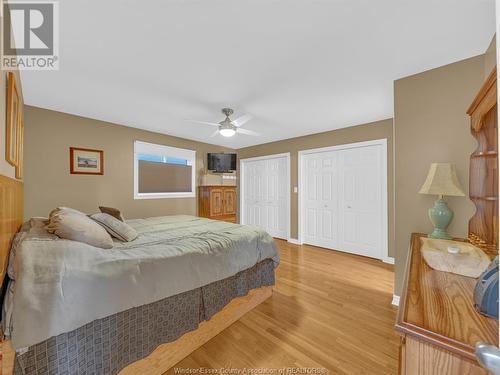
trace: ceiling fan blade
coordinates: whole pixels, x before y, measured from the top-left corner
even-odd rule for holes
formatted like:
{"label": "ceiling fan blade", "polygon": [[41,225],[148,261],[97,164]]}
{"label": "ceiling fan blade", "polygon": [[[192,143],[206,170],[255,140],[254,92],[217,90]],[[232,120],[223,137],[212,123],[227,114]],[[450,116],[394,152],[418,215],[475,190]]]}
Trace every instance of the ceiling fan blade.
{"label": "ceiling fan blade", "polygon": [[260,136],[260,134],[251,130],[240,128],[238,128],[237,130],[237,134],[238,133],[249,135],[256,136]]}
{"label": "ceiling fan blade", "polygon": [[216,130],[215,132],[210,135],[210,137],[215,137],[219,132],[219,130]]}
{"label": "ceiling fan blade", "polygon": [[253,116],[249,114],[245,114],[234,120],[232,122],[236,127],[240,127],[247,122],[253,118]]}
{"label": "ceiling fan blade", "polygon": [[209,122],[203,121],[194,120],[190,119],[186,119],[185,121],[186,121],[202,124],[214,126],[220,126],[220,124],[216,123]]}

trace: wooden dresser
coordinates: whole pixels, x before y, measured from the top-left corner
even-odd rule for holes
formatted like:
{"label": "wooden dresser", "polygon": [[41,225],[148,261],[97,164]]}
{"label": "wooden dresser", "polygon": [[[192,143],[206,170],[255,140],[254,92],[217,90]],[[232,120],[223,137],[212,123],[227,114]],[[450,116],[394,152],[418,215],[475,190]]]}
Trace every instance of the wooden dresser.
{"label": "wooden dresser", "polygon": [[427,265],[420,252],[422,234],[413,233],[411,239],[411,246],[407,265],[403,292],[400,302],[396,325],[396,329],[401,335],[400,358],[400,374],[415,375],[465,375],[488,374],[488,372],[480,367],[474,356],[474,346],[477,341],[484,341],[498,346],[498,321],[479,314],[473,307],[473,290],[477,279],[434,270]]}
{"label": "wooden dresser", "polygon": [[213,185],[211,186],[200,186],[198,193],[198,204],[199,216],[216,220],[220,220],[229,222],[236,223],[237,219],[237,199],[236,186]]}

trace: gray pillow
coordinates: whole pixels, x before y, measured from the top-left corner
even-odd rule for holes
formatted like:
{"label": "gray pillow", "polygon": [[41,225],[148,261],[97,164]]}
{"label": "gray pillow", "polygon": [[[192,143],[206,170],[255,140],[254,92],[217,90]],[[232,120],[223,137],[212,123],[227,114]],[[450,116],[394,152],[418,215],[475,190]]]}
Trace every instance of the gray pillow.
{"label": "gray pillow", "polygon": [[108,214],[123,222],[125,221],[123,216],[120,211],[116,208],[103,206],[99,206],[100,212]]}
{"label": "gray pillow", "polygon": [[78,213],[67,211],[63,212],[53,213],[46,228],[47,231],[56,235],[61,238],[85,243],[95,247],[109,249],[113,247],[113,241],[111,237],[104,228],[85,215]]}
{"label": "gray pillow", "polygon": [[129,242],[135,239],[138,235],[136,231],[129,225],[106,213],[97,213],[90,216],[90,217],[105,228],[108,233],[112,236],[120,240],[125,242]]}

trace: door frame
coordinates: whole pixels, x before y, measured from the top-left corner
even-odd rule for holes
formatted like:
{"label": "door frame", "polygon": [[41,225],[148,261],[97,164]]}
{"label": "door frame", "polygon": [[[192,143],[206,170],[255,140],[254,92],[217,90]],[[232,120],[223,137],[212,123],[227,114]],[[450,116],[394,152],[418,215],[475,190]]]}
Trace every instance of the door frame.
{"label": "door frame", "polygon": [[239,160],[240,170],[239,198],[239,220],[240,224],[246,224],[244,220],[245,216],[244,207],[244,201],[243,199],[245,191],[244,192],[245,180],[245,164],[248,162],[281,158],[286,157],[286,172],[287,174],[286,179],[287,183],[286,206],[286,220],[287,224],[286,233],[287,238],[284,239],[286,240],[290,239],[291,217],[290,200],[291,202],[291,173],[290,152],[284,153],[267,155],[256,157],[241,159]]}
{"label": "door frame", "polygon": [[[304,185],[303,160],[305,155],[323,152],[336,151],[377,145],[381,146],[382,166],[382,211],[381,213],[382,227],[381,253],[379,259],[389,263],[390,259],[388,252],[388,240],[389,236],[388,231],[388,180],[387,162],[388,158],[387,149],[387,138],[351,143],[319,148],[298,151],[298,240],[299,244],[304,244],[303,237],[304,219],[303,215],[304,209],[303,205],[305,201],[303,197]],[[343,251],[340,248],[335,250]]]}

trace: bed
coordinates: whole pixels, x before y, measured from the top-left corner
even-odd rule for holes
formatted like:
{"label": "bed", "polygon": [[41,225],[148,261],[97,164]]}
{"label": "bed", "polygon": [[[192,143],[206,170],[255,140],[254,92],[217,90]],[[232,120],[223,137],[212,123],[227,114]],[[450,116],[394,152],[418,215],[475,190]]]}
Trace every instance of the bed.
{"label": "bed", "polygon": [[23,225],[15,241],[16,247],[9,264],[14,279],[9,281],[3,307],[3,327],[11,342],[4,342],[4,355],[14,357],[13,373],[31,375],[44,373],[63,374],[160,374],[270,296],[274,282],[274,270],[279,261],[276,245],[271,237],[259,228],[188,216],[181,215],[132,220],[126,222],[140,234],[133,242],[122,242],[115,240],[112,249],[99,249],[80,242],[64,240],[46,232],[41,221],[34,218]]}

